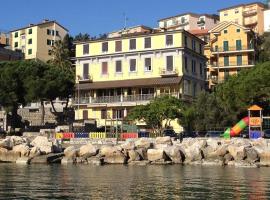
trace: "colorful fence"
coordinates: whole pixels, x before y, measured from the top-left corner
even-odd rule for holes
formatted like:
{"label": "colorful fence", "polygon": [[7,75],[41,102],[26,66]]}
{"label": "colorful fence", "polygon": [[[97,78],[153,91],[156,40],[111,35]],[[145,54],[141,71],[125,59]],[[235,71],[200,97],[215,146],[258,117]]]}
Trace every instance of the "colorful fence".
{"label": "colorful fence", "polygon": [[80,139],[87,138],[96,139],[115,138],[119,138],[122,140],[138,138],[147,137],[147,138],[151,136],[150,135],[148,132],[130,133],[121,133],[117,134],[113,133],[97,132],[85,133],[81,132],[78,132],[74,133],[55,133],[55,139],[70,140],[68,139],[77,138],[82,138]]}

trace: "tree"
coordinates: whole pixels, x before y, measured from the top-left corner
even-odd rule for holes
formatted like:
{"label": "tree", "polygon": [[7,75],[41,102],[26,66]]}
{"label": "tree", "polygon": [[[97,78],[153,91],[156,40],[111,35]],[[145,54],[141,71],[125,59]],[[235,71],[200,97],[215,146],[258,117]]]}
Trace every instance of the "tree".
{"label": "tree", "polygon": [[47,62],[52,65],[53,65],[62,69],[71,69],[72,67],[72,63],[69,61],[70,57],[69,58],[70,53],[68,48],[66,44],[60,40],[58,41],[56,41],[50,52],[51,56],[52,54],[52,59]]}
{"label": "tree", "polygon": [[263,62],[270,61],[270,33],[264,33],[264,35],[259,38],[259,50],[260,48],[259,55],[259,62]]}
{"label": "tree", "polygon": [[63,39],[63,45],[65,49],[68,49],[69,53],[69,57],[72,58],[70,57],[75,57],[75,46],[73,42],[74,42],[74,38],[68,34],[67,33]]}
{"label": "tree", "polygon": [[79,41],[83,42],[89,40],[90,40],[90,35],[86,33],[84,34],[80,33],[74,37],[74,41]]}
{"label": "tree", "polygon": [[153,129],[154,133],[162,133],[164,129],[170,126],[170,122],[173,120],[177,119],[180,115],[181,102],[177,98],[173,97],[165,96],[164,97],[156,98],[149,103],[150,104],[144,105],[136,106],[131,112],[128,116],[128,118],[132,120],[143,121],[149,126]]}

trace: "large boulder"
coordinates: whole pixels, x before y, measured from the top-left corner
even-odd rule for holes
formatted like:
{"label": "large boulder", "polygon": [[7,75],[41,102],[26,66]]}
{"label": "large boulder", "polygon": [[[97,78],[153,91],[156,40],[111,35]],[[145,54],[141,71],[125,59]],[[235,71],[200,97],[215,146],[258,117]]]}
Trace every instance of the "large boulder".
{"label": "large boulder", "polygon": [[9,136],[9,138],[5,138],[5,139],[0,141],[0,148],[4,148],[10,150],[12,149],[14,145],[13,144],[12,140],[10,138]]}
{"label": "large boulder", "polygon": [[164,137],[157,137],[155,141],[156,144],[161,144],[172,145],[172,141],[170,137],[168,136]]}
{"label": "large boulder", "polygon": [[79,150],[80,149],[78,149],[73,146],[71,146],[67,147],[64,151],[64,154],[66,158],[76,158],[78,154]]}
{"label": "large boulder", "polygon": [[21,157],[16,160],[16,164],[19,164],[26,165],[30,163],[30,158],[26,157]]}
{"label": "large boulder", "polygon": [[93,156],[97,155],[97,151],[98,151],[96,147],[91,144],[89,144],[81,146],[78,153],[79,157],[87,158]]}
{"label": "large boulder", "polygon": [[135,161],[140,161],[141,159],[140,155],[137,151],[133,150],[129,150],[128,153],[129,158],[128,162]]}
{"label": "large boulder", "polygon": [[16,162],[17,159],[21,157],[21,154],[19,152],[9,151],[6,149],[1,148],[0,151],[0,162]]}
{"label": "large boulder", "polygon": [[147,155],[147,149],[143,148],[138,148],[140,149],[136,149],[136,151],[139,155],[142,160],[148,160]]}
{"label": "large boulder", "polygon": [[13,147],[12,151],[20,153],[22,157],[28,157],[30,152],[30,150],[29,146],[28,146],[25,144],[19,144],[21,145],[17,145]]}
{"label": "large boulder", "polygon": [[163,149],[165,153],[170,159],[172,162],[178,164],[183,162],[185,158],[184,159],[184,155],[179,147],[175,146],[170,146],[168,147],[167,147]]}
{"label": "large boulder", "polygon": [[196,161],[201,161],[203,157],[202,152],[202,151],[199,147],[195,145],[196,146],[192,146],[188,148],[183,149],[182,152],[184,153],[185,159],[185,163],[189,163],[189,164]]}
{"label": "large boulder", "polygon": [[11,136],[10,139],[12,141],[13,145],[14,146],[22,144],[27,143],[27,139],[17,136]]}
{"label": "large boulder", "polygon": [[134,150],[135,148],[135,143],[132,141],[126,141],[125,143],[121,145],[121,148],[127,150],[127,151],[130,150]]}
{"label": "large boulder", "polygon": [[163,149],[148,149],[147,152],[147,156],[149,161],[153,162],[154,161],[162,160],[166,160],[166,158],[167,158],[165,153]]}
{"label": "large boulder", "polygon": [[255,149],[259,156],[260,160],[260,165],[266,166],[270,166],[270,149],[269,147],[265,148],[256,146],[257,147],[252,147]]}
{"label": "large boulder", "polygon": [[148,149],[152,147],[153,146],[151,142],[150,143],[149,139],[145,138],[140,138],[139,140],[135,141],[135,147],[139,149],[139,148],[143,148]]}
{"label": "large boulder", "polygon": [[40,151],[39,147],[32,147],[30,151],[29,156],[31,158],[41,155],[41,151]]}
{"label": "large boulder", "polygon": [[49,141],[47,137],[43,136],[37,136],[31,143],[31,145],[35,147],[39,147],[41,152],[44,154],[48,154],[53,152],[53,143]]}
{"label": "large boulder", "polygon": [[244,160],[246,156],[246,152],[244,151],[245,147],[246,146],[236,146],[235,144],[233,145],[229,145],[228,147],[228,151],[233,157],[235,161],[239,161]]}
{"label": "large boulder", "polygon": [[127,158],[120,150],[119,152],[119,148],[110,146],[102,146],[100,150],[100,154],[103,158],[104,156],[104,163],[113,164],[125,164],[127,162]]}
{"label": "large boulder", "polygon": [[246,160],[250,163],[256,163],[254,162],[258,161],[259,157],[257,151],[253,148],[248,147],[244,149],[246,156]]}

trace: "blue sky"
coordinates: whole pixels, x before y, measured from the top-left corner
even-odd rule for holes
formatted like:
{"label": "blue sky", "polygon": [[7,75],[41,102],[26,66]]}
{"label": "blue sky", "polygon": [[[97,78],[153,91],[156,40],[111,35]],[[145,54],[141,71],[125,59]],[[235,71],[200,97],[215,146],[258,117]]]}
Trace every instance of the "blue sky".
{"label": "blue sky", "polygon": [[37,23],[44,19],[49,19],[56,20],[68,29],[69,29],[71,35],[75,35],[80,32],[84,33],[88,33],[92,36],[120,29],[124,27],[124,12],[129,19],[126,24],[130,26],[142,24],[153,27],[157,26],[157,19],[175,15],[186,12],[205,13],[217,13],[218,9],[238,4],[254,2],[250,0],[167,0],[86,0],[6,0],[1,2],[0,23],[0,30],[10,30],[22,27],[27,25],[30,23]]}

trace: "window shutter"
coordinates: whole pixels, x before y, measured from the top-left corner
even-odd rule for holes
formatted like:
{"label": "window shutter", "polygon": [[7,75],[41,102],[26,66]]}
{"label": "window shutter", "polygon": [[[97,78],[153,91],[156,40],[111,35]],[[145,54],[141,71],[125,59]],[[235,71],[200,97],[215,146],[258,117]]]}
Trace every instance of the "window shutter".
{"label": "window shutter", "polygon": [[116,61],[116,72],[122,72],[122,61],[118,60],[120,61]]}
{"label": "window shutter", "polygon": [[83,54],[89,54],[89,44],[85,44],[84,46],[83,44]]}
{"label": "window shutter", "polygon": [[108,73],[108,63],[106,62],[102,62],[102,74],[104,74],[104,75]]}
{"label": "window shutter", "polygon": [[173,45],[173,35],[166,35],[166,45]]}
{"label": "window shutter", "polygon": [[167,71],[173,71],[173,56],[167,56]]}
{"label": "window shutter", "polygon": [[115,44],[115,51],[117,52],[121,52],[122,50],[122,41],[116,41]]}
{"label": "window shutter", "polygon": [[132,72],[136,71],[136,59],[131,59],[130,62],[130,72]]}
{"label": "window shutter", "polygon": [[83,66],[83,77],[84,79],[88,79],[89,77],[89,64],[87,63],[86,62]]}
{"label": "window shutter", "polygon": [[145,48],[151,48],[151,37],[147,37],[149,38],[145,38]]}

